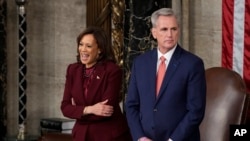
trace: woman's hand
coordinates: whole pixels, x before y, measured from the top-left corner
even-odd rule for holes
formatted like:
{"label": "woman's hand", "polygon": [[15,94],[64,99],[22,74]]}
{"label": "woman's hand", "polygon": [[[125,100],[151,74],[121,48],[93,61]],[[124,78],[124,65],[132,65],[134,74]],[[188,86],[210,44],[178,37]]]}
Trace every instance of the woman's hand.
{"label": "woman's hand", "polygon": [[108,117],[112,115],[113,113],[113,106],[107,105],[108,100],[107,100],[100,102],[95,104],[95,105],[85,107],[84,112],[84,114],[93,114],[95,115]]}

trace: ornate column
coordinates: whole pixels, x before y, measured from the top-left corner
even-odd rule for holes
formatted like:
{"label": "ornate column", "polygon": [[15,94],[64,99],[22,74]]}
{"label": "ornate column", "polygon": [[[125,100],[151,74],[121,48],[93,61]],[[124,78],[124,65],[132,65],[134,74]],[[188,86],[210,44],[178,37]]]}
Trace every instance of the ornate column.
{"label": "ornate column", "polygon": [[18,114],[19,118],[18,119],[19,127],[19,131],[17,137],[18,140],[24,140],[26,135],[26,113],[27,115],[26,108],[26,86],[27,88],[26,75],[27,70],[26,63],[27,54],[26,51],[26,46],[27,42],[26,35],[26,19],[25,6],[26,0],[16,0],[16,3],[18,7],[18,18],[19,24],[18,22],[19,32],[19,70],[18,68],[19,74],[19,110]]}
{"label": "ornate column", "polygon": [[[122,69],[123,67],[123,60],[124,44],[123,40],[124,30],[124,18],[125,4],[125,0],[111,0],[111,8],[112,12],[111,16],[112,24],[111,30],[112,44],[115,55],[118,64]],[[124,102],[124,97],[125,85],[125,79],[123,82],[120,98],[121,101]],[[123,102],[122,104],[124,104]]]}
{"label": "ornate column", "polygon": [[111,2],[112,8],[111,6],[112,12],[111,16],[112,22],[113,24],[111,33],[112,37],[112,44],[114,49],[115,55],[119,65],[122,66],[123,64],[123,52],[124,48],[123,47],[123,33],[124,23],[123,25],[124,19],[125,1],[123,0],[111,0]]}
{"label": "ornate column", "polygon": [[110,17],[111,13],[111,4],[110,0],[87,0],[87,4],[86,9],[87,7],[86,14],[87,19],[86,22],[87,26],[95,25],[96,26],[102,27],[107,33],[110,38],[111,36],[111,15]]}

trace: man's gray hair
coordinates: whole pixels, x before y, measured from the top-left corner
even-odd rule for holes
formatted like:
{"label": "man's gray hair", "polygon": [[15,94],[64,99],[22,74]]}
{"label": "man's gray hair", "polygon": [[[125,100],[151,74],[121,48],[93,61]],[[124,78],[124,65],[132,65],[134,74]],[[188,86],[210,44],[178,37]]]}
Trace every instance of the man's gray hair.
{"label": "man's gray hair", "polygon": [[151,22],[153,27],[156,27],[156,23],[160,15],[161,16],[174,16],[177,20],[179,26],[179,22],[177,17],[173,10],[170,8],[162,8],[152,13],[151,18]]}

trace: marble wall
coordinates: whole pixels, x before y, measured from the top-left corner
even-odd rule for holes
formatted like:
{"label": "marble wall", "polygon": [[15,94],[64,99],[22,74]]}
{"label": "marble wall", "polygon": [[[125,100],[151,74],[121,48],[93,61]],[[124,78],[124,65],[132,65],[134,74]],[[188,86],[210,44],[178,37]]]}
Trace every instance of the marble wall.
{"label": "marble wall", "polygon": [[131,0],[126,2],[125,18],[124,23],[124,54],[125,84],[124,83],[125,91],[126,94],[126,90],[130,74],[130,69],[132,65],[133,59],[137,56],[154,47],[156,47],[156,43],[154,39],[152,37],[150,29],[151,29],[151,24],[150,17],[153,12],[157,9],[161,8],[162,7],[171,7],[171,0],[148,0],[146,4],[145,1],[136,1]]}
{"label": "marble wall", "polygon": [[[26,106],[27,110],[27,131],[28,135],[39,135],[39,119],[46,117],[62,117],[60,110],[60,102],[62,97],[64,86],[66,68],[68,64],[75,61],[76,51],[76,37],[81,30],[86,26],[86,0],[31,0],[26,4],[27,20],[27,73],[26,77],[27,81],[27,102]],[[172,0],[173,8],[179,12],[182,18],[182,39],[181,43],[187,49],[201,57],[204,60],[206,68],[214,66],[220,66],[221,48],[221,1],[213,0]],[[7,126],[8,136],[16,136],[18,132],[18,44],[17,7],[14,0],[7,0],[7,44],[6,48],[7,56],[7,93],[6,97],[7,117]],[[143,35],[149,34],[148,25],[134,25],[131,23],[137,23],[138,17],[151,15],[151,10],[148,11],[134,7],[138,1],[126,0],[128,5],[126,13],[129,14],[132,7],[132,18],[127,18],[134,21],[125,25],[125,29],[130,29],[126,33],[125,47],[128,50],[124,57],[130,56],[129,61],[144,49],[150,47],[147,43],[152,43]],[[134,52],[132,46],[141,47]],[[147,0],[143,3],[149,4],[152,0]],[[142,19],[148,22],[148,17]],[[146,39],[145,42],[137,39]],[[131,62],[127,62],[128,67]],[[146,11],[149,13],[142,13]],[[138,2],[137,5],[141,6]]]}
{"label": "marble wall", "polygon": [[[76,53],[77,49],[76,38],[81,31],[85,28],[86,24],[85,18],[86,16],[85,0],[31,0],[25,5],[26,11],[27,33],[26,31],[27,43],[26,47],[27,55],[27,72],[26,76],[27,86],[26,92],[27,98],[26,106],[27,112],[27,135],[39,135],[39,119],[46,117],[63,117],[60,110],[60,103],[63,93],[66,69],[67,65],[75,61],[76,59]],[[7,29],[7,57],[8,73],[7,77],[8,81],[7,86],[7,114],[8,136],[16,136],[18,131],[18,27],[17,6],[14,0],[8,0],[7,3],[8,14]]]}

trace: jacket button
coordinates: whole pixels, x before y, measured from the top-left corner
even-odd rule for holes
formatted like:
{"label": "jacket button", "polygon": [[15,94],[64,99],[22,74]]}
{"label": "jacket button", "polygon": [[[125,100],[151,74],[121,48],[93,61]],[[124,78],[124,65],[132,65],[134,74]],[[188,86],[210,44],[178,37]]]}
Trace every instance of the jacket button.
{"label": "jacket button", "polygon": [[152,110],[155,112],[157,112],[157,109]]}

